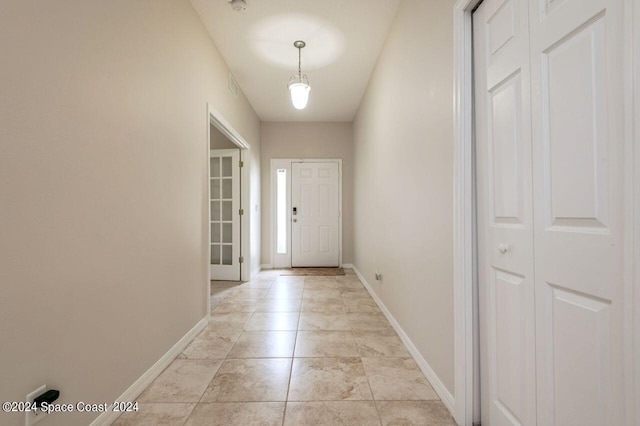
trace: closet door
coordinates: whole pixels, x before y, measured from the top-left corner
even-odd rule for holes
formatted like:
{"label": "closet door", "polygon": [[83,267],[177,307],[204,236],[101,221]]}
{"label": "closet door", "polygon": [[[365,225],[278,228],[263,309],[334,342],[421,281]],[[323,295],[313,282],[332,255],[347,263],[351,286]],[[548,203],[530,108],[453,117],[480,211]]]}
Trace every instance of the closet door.
{"label": "closet door", "polygon": [[624,419],[623,290],[622,190],[624,165],[623,161],[623,28],[621,0],[530,0],[532,95],[533,164],[534,175],[535,287],[538,423],[542,425],[614,425],[633,424]]}
{"label": "closet door", "polygon": [[474,45],[478,225],[478,233],[482,411],[482,425],[536,425],[534,286],[530,98],[528,7],[527,0],[485,0],[473,15]]}

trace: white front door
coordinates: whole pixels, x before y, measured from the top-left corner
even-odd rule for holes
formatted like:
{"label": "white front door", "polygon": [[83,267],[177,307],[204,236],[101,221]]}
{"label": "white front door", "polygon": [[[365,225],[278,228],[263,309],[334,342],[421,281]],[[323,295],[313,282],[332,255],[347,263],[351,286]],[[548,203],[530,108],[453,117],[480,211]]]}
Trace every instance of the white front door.
{"label": "white front door", "polygon": [[623,239],[624,128],[623,21],[622,0],[485,0],[474,14],[474,30],[478,213],[478,260],[481,327],[482,424],[607,425],[634,424],[624,404],[631,404],[625,388],[625,365],[630,365],[624,354]]}
{"label": "white front door", "polygon": [[210,215],[211,279],[236,281],[240,280],[240,170],[239,164],[240,158],[239,149],[231,149],[227,150],[210,150]]}
{"label": "white front door", "polygon": [[292,267],[339,267],[339,225],[340,221],[339,200],[340,193],[339,188],[340,181],[339,172],[339,166],[337,162],[292,162],[291,198],[291,227]]}

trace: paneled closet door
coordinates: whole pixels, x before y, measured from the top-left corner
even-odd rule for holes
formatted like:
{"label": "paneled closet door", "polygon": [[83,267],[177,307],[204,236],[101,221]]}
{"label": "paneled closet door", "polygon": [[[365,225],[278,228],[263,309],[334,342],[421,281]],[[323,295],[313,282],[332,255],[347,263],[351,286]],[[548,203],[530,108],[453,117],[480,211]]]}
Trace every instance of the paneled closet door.
{"label": "paneled closet door", "polygon": [[474,45],[478,227],[480,326],[481,363],[482,425],[536,425],[535,339],[533,239],[530,102],[528,5],[526,0],[485,0],[473,15]]}
{"label": "paneled closet door", "polygon": [[625,353],[625,306],[623,280],[624,97],[623,0],[486,0],[474,14],[478,194],[479,277],[480,291],[483,424],[591,425],[633,425],[630,397],[632,382],[624,377],[633,371],[633,362]]}
{"label": "paneled closet door", "polygon": [[632,425],[634,420],[624,418],[624,376],[625,366],[623,352],[623,267],[622,212],[624,120],[623,75],[623,0],[536,0],[530,2],[534,195],[536,325],[538,421],[542,425]]}

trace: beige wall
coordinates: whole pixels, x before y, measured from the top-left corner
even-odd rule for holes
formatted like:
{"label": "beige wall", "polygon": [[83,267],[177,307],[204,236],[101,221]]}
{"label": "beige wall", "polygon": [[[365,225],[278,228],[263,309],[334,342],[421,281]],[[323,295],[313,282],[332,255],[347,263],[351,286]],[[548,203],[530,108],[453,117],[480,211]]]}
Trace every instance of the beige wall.
{"label": "beige wall", "polygon": [[263,207],[262,216],[262,264],[270,264],[270,237],[271,227],[270,196],[270,160],[274,158],[342,158],[343,164],[343,263],[352,263],[353,259],[353,128],[351,123],[334,122],[330,123],[288,123],[270,122],[261,124],[261,147],[262,203]]}
{"label": "beige wall", "polygon": [[[250,178],[250,201],[248,210],[250,226],[250,269],[249,269],[251,276],[259,272],[261,263],[261,218],[262,212],[261,201],[261,143],[257,143],[251,142],[251,148],[248,153],[248,163]],[[260,142],[259,135],[256,142]]]}
{"label": "beige wall", "polygon": [[[355,264],[447,388],[454,393],[452,253],[452,138],[452,13],[454,0],[403,0],[354,122],[355,196],[354,216]],[[381,284],[373,278],[376,269],[383,273],[384,279]]]}
{"label": "beige wall", "polygon": [[[34,0],[3,0],[0,4],[0,50],[4,59],[0,68],[0,343],[0,401],[24,400],[26,394],[44,383],[62,390],[60,402],[111,402],[136,380],[206,314],[207,288],[206,278],[207,208],[206,191],[207,101],[224,116],[252,146],[254,184],[259,177],[260,122],[245,97],[234,98],[227,88],[227,67],[188,0],[59,0],[52,3]],[[44,421],[43,425],[87,425],[96,414],[58,415]],[[0,413],[1,425],[23,425],[24,415]],[[254,185],[253,202],[259,204],[259,185]],[[255,230],[259,229],[259,215],[255,215]]]}
{"label": "beige wall", "polygon": [[210,126],[210,150],[219,149],[235,149],[239,147],[234,143],[226,136],[212,124]]}

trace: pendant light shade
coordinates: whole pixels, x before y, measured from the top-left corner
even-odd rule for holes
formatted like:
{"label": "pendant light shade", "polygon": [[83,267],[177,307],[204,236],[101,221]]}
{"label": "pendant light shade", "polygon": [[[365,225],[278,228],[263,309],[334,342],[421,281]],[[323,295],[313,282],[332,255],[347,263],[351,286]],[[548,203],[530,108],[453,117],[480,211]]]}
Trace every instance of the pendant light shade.
{"label": "pendant light shade", "polygon": [[294,46],[299,50],[299,59],[298,74],[291,77],[289,81],[288,86],[290,92],[292,104],[296,109],[301,110],[307,106],[309,96],[310,88],[308,77],[301,73],[301,49],[307,44],[303,41],[295,41]]}
{"label": "pendant light shade", "polygon": [[310,87],[307,76],[305,74],[300,76],[293,76],[290,80],[288,86],[290,91],[291,99],[293,105],[296,109],[300,110],[305,108],[308,102]]}

